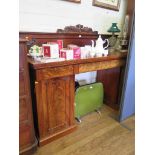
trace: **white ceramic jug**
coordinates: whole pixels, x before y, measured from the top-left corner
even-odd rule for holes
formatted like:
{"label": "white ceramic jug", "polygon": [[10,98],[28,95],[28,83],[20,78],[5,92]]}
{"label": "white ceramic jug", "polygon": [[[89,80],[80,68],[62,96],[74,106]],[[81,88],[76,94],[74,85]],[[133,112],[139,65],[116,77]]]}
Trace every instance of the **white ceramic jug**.
{"label": "white ceramic jug", "polygon": [[[92,48],[94,48],[96,55],[97,56],[102,56],[102,54],[104,54],[105,49],[109,46],[109,42],[108,39],[102,40],[101,35],[99,35],[99,37],[96,41],[96,46],[94,46],[94,42],[92,39]],[[107,44],[104,48],[103,46],[107,41]]]}

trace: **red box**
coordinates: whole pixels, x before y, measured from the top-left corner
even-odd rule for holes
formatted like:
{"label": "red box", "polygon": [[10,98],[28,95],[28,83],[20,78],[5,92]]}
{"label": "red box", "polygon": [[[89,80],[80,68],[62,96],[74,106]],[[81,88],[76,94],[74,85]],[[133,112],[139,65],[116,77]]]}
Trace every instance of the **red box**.
{"label": "red box", "polygon": [[59,58],[59,48],[57,43],[53,43],[49,44],[44,44],[42,45],[43,51],[43,56],[46,57],[55,58]]}
{"label": "red box", "polygon": [[61,53],[60,51],[63,47],[63,40],[57,40],[57,41],[59,48],[59,58]]}
{"label": "red box", "polygon": [[73,50],[69,49],[61,49],[60,52],[60,56],[61,58],[65,58],[67,60],[72,60],[73,58]]}
{"label": "red box", "polygon": [[63,47],[63,40],[57,40],[57,41],[59,48],[59,52]]}
{"label": "red box", "polygon": [[63,40],[56,40],[58,41],[51,42],[47,42],[47,44],[55,44],[53,43],[58,44],[59,50],[59,58],[60,56],[60,51],[63,47]]}
{"label": "red box", "polygon": [[43,52],[44,56],[49,57],[51,57],[50,46],[43,46]]}
{"label": "red box", "polygon": [[64,59],[68,58],[66,56],[66,52],[65,51],[61,51],[60,53],[60,57],[62,58],[66,58]]}
{"label": "red box", "polygon": [[73,48],[73,59],[80,59],[81,57],[81,48],[79,47],[75,47],[77,48]]}

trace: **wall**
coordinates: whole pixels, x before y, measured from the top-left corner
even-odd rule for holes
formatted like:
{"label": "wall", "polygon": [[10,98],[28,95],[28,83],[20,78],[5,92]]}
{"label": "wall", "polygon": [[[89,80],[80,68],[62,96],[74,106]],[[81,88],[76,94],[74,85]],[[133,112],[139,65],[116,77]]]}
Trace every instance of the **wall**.
{"label": "wall", "polygon": [[64,28],[65,26],[72,25],[81,24],[85,26],[92,27],[92,28],[100,33],[104,33],[105,34],[107,33],[107,29],[110,27],[112,22],[117,22],[119,27],[121,28],[124,21],[124,13],[126,12],[127,6],[127,0],[121,0],[120,10],[118,11],[114,11],[94,6],[92,6],[92,0],[81,0],[81,4],[73,3],[60,0],[20,0],[19,3],[19,17],[20,23],[19,27],[20,31],[42,32],[55,32],[59,28]]}
{"label": "wall", "polygon": [[[92,6],[92,0],[81,0],[80,4],[58,0],[20,0],[19,3],[19,19],[20,23],[19,28],[20,31],[39,32],[57,32],[55,31],[59,28],[63,28],[62,29],[66,26],[80,24],[93,28],[93,30],[100,32],[98,33],[107,34],[107,30],[111,25],[112,22],[118,22],[118,26],[121,30],[122,25],[124,21],[124,18],[127,7],[127,0],[121,0],[120,10],[118,11],[114,11],[98,7]],[[88,73],[84,73],[79,75],[76,75],[76,80],[83,80],[85,79],[87,84],[88,83],[95,82],[96,76],[96,72],[92,72]]]}

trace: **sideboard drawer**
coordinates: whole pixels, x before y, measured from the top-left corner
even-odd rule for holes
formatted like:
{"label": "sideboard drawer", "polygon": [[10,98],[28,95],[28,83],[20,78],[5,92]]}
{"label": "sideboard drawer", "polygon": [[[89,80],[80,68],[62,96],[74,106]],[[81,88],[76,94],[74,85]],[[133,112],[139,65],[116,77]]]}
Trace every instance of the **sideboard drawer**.
{"label": "sideboard drawer", "polygon": [[92,63],[80,64],[79,67],[79,73],[98,70],[107,69],[118,67],[123,66],[125,64],[125,60],[110,60],[112,61],[108,61],[98,62]]}
{"label": "sideboard drawer", "polygon": [[71,75],[73,75],[73,66],[64,66],[66,67],[61,67],[51,68],[41,69],[36,71],[36,80],[39,80],[37,81],[41,80],[53,78],[57,77],[61,77]]}

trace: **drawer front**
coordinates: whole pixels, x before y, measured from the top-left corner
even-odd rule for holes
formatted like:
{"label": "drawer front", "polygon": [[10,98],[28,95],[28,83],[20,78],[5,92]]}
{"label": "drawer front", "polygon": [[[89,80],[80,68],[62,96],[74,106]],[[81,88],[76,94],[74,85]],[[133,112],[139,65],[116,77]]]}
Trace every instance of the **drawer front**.
{"label": "drawer front", "polygon": [[97,62],[93,63],[81,64],[79,66],[79,73],[92,71],[106,69],[110,69],[111,68],[123,66],[125,64],[125,60],[110,60],[112,61]]}
{"label": "drawer front", "polygon": [[57,77],[61,77],[71,75],[73,75],[73,66],[65,66],[67,67],[62,67],[50,68],[38,70],[36,72],[36,80],[40,81],[39,80],[49,79]]}

